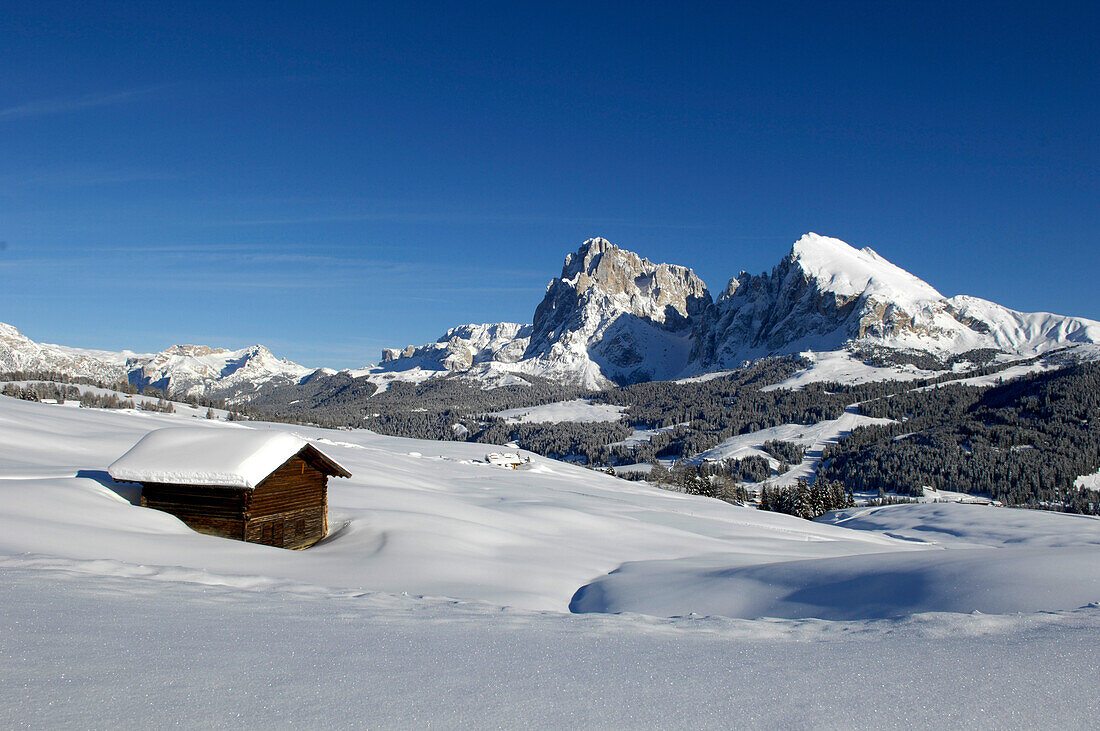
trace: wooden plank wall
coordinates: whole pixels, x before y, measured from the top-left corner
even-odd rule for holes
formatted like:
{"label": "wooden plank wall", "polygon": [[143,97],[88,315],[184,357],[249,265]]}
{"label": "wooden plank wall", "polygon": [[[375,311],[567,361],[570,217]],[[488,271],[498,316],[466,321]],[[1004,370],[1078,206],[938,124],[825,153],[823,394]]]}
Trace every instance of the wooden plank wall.
{"label": "wooden plank wall", "polygon": [[156,483],[143,483],[142,506],[164,511],[176,516],[194,530],[201,533],[240,540],[244,539],[246,490],[194,485],[172,485]]}
{"label": "wooden plank wall", "polygon": [[327,476],[307,461],[297,456],[289,460],[252,490],[247,503],[248,521],[245,540],[289,548],[300,548],[308,546],[323,538],[327,531]]}
{"label": "wooden plank wall", "polygon": [[327,532],[327,476],[307,461],[295,456],[279,468],[252,490],[209,486],[143,483],[143,506],[170,512],[195,530],[206,534],[286,548],[305,548],[323,538]]}
{"label": "wooden plank wall", "polygon": [[324,474],[299,457],[293,457],[264,480],[251,492],[248,499],[247,510],[251,518],[256,518],[305,509],[318,507],[323,503],[327,478]]}

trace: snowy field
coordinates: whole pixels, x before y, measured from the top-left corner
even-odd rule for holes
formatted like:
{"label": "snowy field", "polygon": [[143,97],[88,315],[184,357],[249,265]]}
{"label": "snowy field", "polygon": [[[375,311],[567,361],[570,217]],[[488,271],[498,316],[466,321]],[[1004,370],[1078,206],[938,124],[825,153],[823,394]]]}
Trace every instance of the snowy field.
{"label": "snowy field", "polygon": [[559,402],[532,407],[524,407],[505,410],[488,414],[505,420],[511,423],[549,423],[572,422],[612,422],[619,421],[627,407],[603,404],[593,404],[584,398],[569,401]]}
{"label": "snowy field", "polygon": [[812,383],[831,382],[850,384],[856,384],[880,381],[910,381],[935,376],[938,372],[920,370],[913,366],[881,367],[869,365],[858,359],[851,356],[846,350],[820,352],[812,351],[803,352],[799,354],[811,362],[810,367],[802,370],[784,381],[764,387],[761,391],[771,391],[779,389],[799,390]]}
{"label": "snowy field", "polygon": [[674,617],[691,612],[755,619],[766,617],[835,619],[839,620],[882,619],[932,612],[1007,614],[1046,612],[1100,604],[1100,519],[950,503],[856,509],[822,517],[821,522],[898,538],[928,550],[796,560],[761,565],[738,554],[631,563],[579,591],[573,602],[574,611],[635,612]]}
{"label": "snowy field", "polygon": [[821,460],[824,448],[830,444],[834,444],[860,426],[889,424],[893,420],[865,416],[858,413],[858,406],[849,406],[839,418],[820,422],[812,425],[786,424],[732,437],[688,460],[689,464],[700,464],[706,460],[742,459],[749,456],[761,456],[768,460],[773,470],[778,467],[779,461],[762,449],[762,445],[773,440],[792,442],[804,446],[806,451],[803,461],[776,478],[768,481],[774,484],[793,484],[799,478],[812,479]]}
{"label": "snowy field", "polygon": [[[1100,521],[977,506],[921,505],[848,512],[811,522],[657,489],[534,456],[529,469],[502,470],[483,463],[486,445],[414,441],[349,431],[200,420],[178,415],[69,408],[0,399],[0,726],[58,727],[319,725],[324,726],[563,726],[645,727],[814,726],[1094,726],[1100,715],[1092,683],[1065,680],[1092,677],[1099,665]],[[273,429],[301,436],[349,469],[353,478],[330,480],[330,538],[298,553],[195,534],[170,515],[133,506],[137,486],[112,482],[103,470],[150,430],[180,424],[218,429]],[[605,603],[567,610],[596,585]]]}

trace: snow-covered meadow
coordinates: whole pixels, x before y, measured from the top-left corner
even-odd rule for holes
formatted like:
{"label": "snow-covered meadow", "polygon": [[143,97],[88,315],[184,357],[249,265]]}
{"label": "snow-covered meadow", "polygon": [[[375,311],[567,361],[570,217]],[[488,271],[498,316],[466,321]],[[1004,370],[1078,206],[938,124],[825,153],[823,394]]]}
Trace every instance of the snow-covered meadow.
{"label": "snow-covered meadow", "polygon": [[619,421],[627,407],[592,403],[585,399],[575,399],[570,401],[555,402],[538,406],[515,408],[487,414],[504,419],[510,423],[556,423],[568,421],[577,422],[612,422]]}
{"label": "snow-covered meadow", "polygon": [[[1099,711],[1091,684],[1065,680],[1091,677],[1100,661],[1095,639],[1100,628],[1100,520],[961,505],[902,506],[834,515],[815,523],[628,482],[533,455],[527,469],[505,470],[484,463],[486,445],[430,442],[274,424],[237,424],[150,412],[78,409],[0,398],[0,716],[0,726],[51,726],[316,724],[326,726],[493,725],[715,726],[1016,725],[1090,726]],[[104,469],[152,429],[183,424],[214,429],[272,429],[294,433],[330,455],[354,476],[330,481],[330,537],[310,550],[295,552],[198,535],[167,514],[136,507],[137,486],[111,481]],[[570,601],[576,609],[627,613],[568,614]]]}

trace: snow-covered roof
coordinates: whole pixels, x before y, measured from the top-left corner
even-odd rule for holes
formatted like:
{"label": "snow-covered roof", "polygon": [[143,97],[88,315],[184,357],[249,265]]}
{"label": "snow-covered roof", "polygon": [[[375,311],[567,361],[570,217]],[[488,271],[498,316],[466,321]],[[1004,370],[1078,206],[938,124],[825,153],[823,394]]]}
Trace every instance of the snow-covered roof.
{"label": "snow-covered roof", "polygon": [[346,477],[351,475],[345,469],[303,440],[285,432],[242,428],[174,427],[150,431],[128,451],[107,468],[111,478],[122,481],[221,486],[252,489],[292,457],[305,450],[324,465],[327,473]]}
{"label": "snow-covered roof", "polygon": [[486,456],[486,460],[490,463],[495,465],[510,466],[514,466],[524,464],[525,460],[517,453],[507,452],[502,453],[491,453]]}

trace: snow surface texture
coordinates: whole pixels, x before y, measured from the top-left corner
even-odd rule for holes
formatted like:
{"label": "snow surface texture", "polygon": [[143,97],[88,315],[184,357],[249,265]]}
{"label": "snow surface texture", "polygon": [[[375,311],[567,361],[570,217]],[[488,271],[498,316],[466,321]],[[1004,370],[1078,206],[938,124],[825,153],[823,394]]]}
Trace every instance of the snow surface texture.
{"label": "snow surface texture", "polygon": [[926,551],[794,560],[761,565],[736,554],[629,564],[579,591],[572,603],[574,611],[633,612],[670,616],[692,612],[753,619],[763,617],[843,619],[847,620],[897,617],[924,612],[977,612],[1001,614],[1069,609],[1100,601],[1100,520],[1086,517],[951,503],[938,503],[845,511],[824,517],[823,522],[910,541]]}
{"label": "snow surface texture", "polygon": [[[714,727],[757,726],[1093,727],[1100,713],[1091,683],[1060,681],[1091,677],[1100,661],[1100,611],[1093,605],[1098,520],[959,505],[915,506],[838,513],[817,524],[640,485],[534,456],[525,471],[500,470],[481,462],[486,446],[427,442],[281,425],[209,423],[211,433],[251,429],[305,438],[346,466],[355,477],[330,483],[330,537],[307,551],[289,551],[195,534],[169,514],[136,507],[134,486],[113,482],[102,469],[152,429],[195,422],[179,415],[70,408],[0,399],[0,726],[254,726],[258,725]],[[609,585],[605,600],[660,603],[681,617],[562,613],[579,587],[649,567],[664,566],[626,594]],[[736,619],[701,615],[748,605],[751,614],[811,616],[810,605],[839,619]],[[1000,607],[1021,614],[948,614]],[[748,591],[748,599],[725,589],[735,582]]]}
{"label": "snow surface texture", "polygon": [[176,427],[158,429],[147,434],[127,452],[107,468],[108,473],[113,479],[122,481],[223,486],[253,489],[279,467],[305,447],[306,442],[288,433],[264,431],[245,428],[233,429],[215,429],[199,427]]}
{"label": "snow surface texture", "polygon": [[75,567],[43,564],[32,568],[0,566],[0,722],[1,726],[142,728],[177,724],[189,728],[330,727],[423,728],[906,728],[1093,728],[1100,712],[1091,678],[1100,664],[1100,610],[1090,609],[1053,614],[1001,615],[922,614],[907,619],[843,623],[814,621],[752,621],[694,617],[667,621],[631,616],[536,613],[482,605],[363,592],[322,592],[309,588],[206,586],[149,576],[99,575]]}

